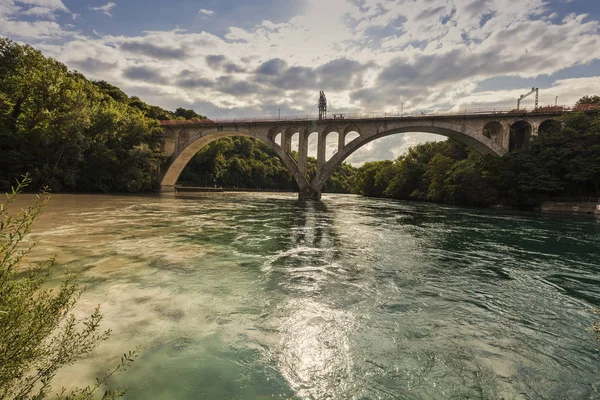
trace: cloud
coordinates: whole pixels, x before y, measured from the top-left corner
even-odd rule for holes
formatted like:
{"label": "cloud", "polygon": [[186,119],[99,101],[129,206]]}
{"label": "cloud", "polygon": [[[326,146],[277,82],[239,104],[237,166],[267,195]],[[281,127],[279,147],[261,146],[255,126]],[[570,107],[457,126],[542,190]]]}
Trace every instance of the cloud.
{"label": "cloud", "polygon": [[128,41],[120,44],[121,49],[127,52],[138,55],[142,55],[150,58],[163,60],[178,59],[186,58],[186,54],[184,50],[180,48],[175,48],[168,46],[162,46],[138,40],[139,41]]}
{"label": "cloud", "polygon": [[43,17],[54,20],[55,18],[54,10],[50,8],[42,7],[32,7],[27,10],[23,12],[22,11],[22,15],[27,15],[32,16]]}
{"label": "cloud", "polygon": [[16,3],[22,4],[30,6],[44,8],[52,10],[68,11],[67,7],[63,4],[62,0],[17,0]]}
{"label": "cloud", "polygon": [[229,61],[226,56],[222,55],[209,55],[205,57],[205,61],[208,67],[214,70],[219,70],[224,72],[227,74],[242,73],[246,72],[246,69],[234,63]]}
{"label": "cloud", "polygon": [[224,55],[209,55],[205,57],[206,63],[209,67],[213,68],[220,67],[222,63],[227,59]]}
{"label": "cloud", "polygon": [[306,89],[321,89],[326,90],[343,91],[363,84],[362,73],[374,64],[361,64],[360,62],[346,58],[341,58],[330,61],[316,68],[297,66],[289,66],[287,62],[279,58],[266,61],[259,65],[255,72],[255,79],[259,82],[270,85],[274,87],[291,90]]}
{"label": "cloud", "polygon": [[73,61],[72,63],[75,68],[83,70],[88,73],[92,73],[97,74],[117,69],[118,63],[116,62],[105,62],[101,60],[92,57],[88,57],[84,59],[79,61]]}
{"label": "cloud", "polygon": [[141,81],[162,84],[167,84],[167,79],[156,70],[152,68],[145,66],[133,66],[127,68],[123,71],[123,75],[127,78],[136,81]]}
{"label": "cloud", "polygon": [[108,2],[108,3],[102,6],[96,7],[89,7],[90,10],[95,11],[102,11],[102,13],[110,17],[112,17],[111,10],[117,5],[113,2]]}
{"label": "cloud", "polygon": [[210,16],[214,15],[215,12],[211,10],[206,9],[202,9],[198,11],[198,15],[199,14],[206,16]]}

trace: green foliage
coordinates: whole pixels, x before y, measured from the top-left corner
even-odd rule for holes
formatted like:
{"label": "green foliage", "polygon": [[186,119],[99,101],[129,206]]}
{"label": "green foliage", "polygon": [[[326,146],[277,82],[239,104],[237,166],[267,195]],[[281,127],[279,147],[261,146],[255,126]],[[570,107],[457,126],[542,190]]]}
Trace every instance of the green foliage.
{"label": "green foliage", "polygon": [[207,117],[202,116],[194,111],[194,110],[189,109],[177,108],[175,112],[175,116],[178,117],[188,120],[190,120],[194,119],[195,120],[204,119]]}
{"label": "green foliage", "polygon": [[600,96],[595,95],[593,96],[585,96],[580,99],[576,104],[576,105],[595,104],[599,104],[600,106]]}
{"label": "green foliage", "polygon": [[[42,399],[50,394],[52,380],[62,366],[69,365],[90,352],[102,341],[108,339],[110,331],[100,331],[102,316],[98,306],[88,318],[81,320],[75,318],[72,311],[81,293],[73,275],[68,275],[57,290],[43,288],[52,271],[54,259],[35,265],[27,265],[24,260],[34,245],[26,242],[26,236],[30,233],[32,225],[48,201],[50,196],[44,191],[25,208],[15,214],[9,213],[9,208],[19,194],[31,180],[27,177],[7,195],[7,202],[0,204],[0,399]],[[69,391],[63,388],[58,397],[69,399],[92,399],[112,375],[130,365],[136,356],[133,351],[123,357],[117,366],[98,379],[95,385]],[[119,397],[124,394],[124,390],[105,391],[103,398],[108,399]]]}
{"label": "green foliage", "polygon": [[79,73],[70,71],[61,63],[45,57],[38,51],[29,46],[23,46],[4,38],[0,38],[0,189],[8,190],[12,182],[26,172],[31,172],[32,187],[50,186],[54,191],[118,192],[148,191],[158,188],[160,166],[166,161],[162,155],[163,136],[156,119],[177,119],[176,114],[155,106],[148,105],[136,97],[129,97],[118,88],[103,81],[90,82]]}
{"label": "green foliage", "polygon": [[486,159],[471,151],[459,143],[449,140],[448,141],[422,144],[410,149],[407,154],[400,157],[394,162],[386,161],[367,163],[358,170],[353,191],[366,196],[379,197],[387,197],[400,199],[471,205],[491,205],[494,199],[493,193],[486,169]]}

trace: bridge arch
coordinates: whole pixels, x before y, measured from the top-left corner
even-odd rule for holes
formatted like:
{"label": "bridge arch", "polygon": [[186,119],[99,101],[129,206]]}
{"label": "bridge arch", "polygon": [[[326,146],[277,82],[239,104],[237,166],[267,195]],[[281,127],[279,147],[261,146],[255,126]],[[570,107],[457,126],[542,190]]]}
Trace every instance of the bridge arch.
{"label": "bridge arch", "polygon": [[498,154],[499,144],[494,143],[491,139],[485,137],[482,133],[475,136],[471,136],[461,132],[445,128],[430,126],[413,126],[392,129],[369,135],[362,135],[357,137],[345,145],[343,149],[337,153],[329,160],[325,164],[320,174],[311,183],[311,188],[319,193],[336,168],[340,166],[346,159],[359,149],[369,143],[378,139],[391,135],[412,132],[419,132],[436,134],[450,138],[462,143],[473,149],[481,154]]}
{"label": "bridge arch", "polygon": [[356,125],[351,125],[347,127],[346,127],[343,132],[345,136],[346,135],[351,132],[355,132],[360,135],[361,133],[361,132],[360,128]]}
{"label": "bridge arch", "polygon": [[334,130],[334,131],[328,133],[327,137],[325,140],[325,160],[328,160],[339,151],[340,137],[343,133],[338,132]]}
{"label": "bridge arch", "polygon": [[273,135],[282,134],[282,139],[285,132],[277,132],[278,128],[273,128],[265,135],[255,134],[251,132],[229,131],[212,132],[207,134],[202,134],[190,143],[186,143],[185,148],[179,152],[169,166],[161,182],[161,191],[169,191],[174,189],[179,177],[191,159],[204,147],[217,140],[228,137],[241,137],[239,136],[252,137],[261,140],[269,145],[269,146],[280,158],[294,177],[301,191],[309,188],[310,184],[304,175],[300,173],[297,163],[283,148],[275,143]]}
{"label": "bridge arch", "polygon": [[499,144],[502,144],[502,142],[504,131],[504,126],[500,122],[496,121],[491,121],[485,125],[483,131],[483,135],[488,138]]}
{"label": "bridge arch", "polygon": [[562,123],[561,122],[554,119],[549,119],[544,121],[539,125],[538,132],[538,136],[543,136],[552,135],[559,132],[560,131],[562,127]]}
{"label": "bridge arch", "polygon": [[531,123],[525,120],[519,120],[511,124],[510,128],[509,151],[522,148],[522,147],[526,146],[529,142],[533,133],[533,127]]}

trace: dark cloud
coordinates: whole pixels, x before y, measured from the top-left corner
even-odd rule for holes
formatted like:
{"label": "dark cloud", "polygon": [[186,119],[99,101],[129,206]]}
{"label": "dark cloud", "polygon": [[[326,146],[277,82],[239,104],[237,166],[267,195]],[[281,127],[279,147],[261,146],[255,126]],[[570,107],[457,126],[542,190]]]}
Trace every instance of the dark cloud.
{"label": "dark cloud", "polygon": [[168,80],[157,71],[148,67],[144,66],[139,66],[137,67],[130,67],[124,70],[123,75],[127,78],[134,80],[145,81],[152,83],[167,84]]}
{"label": "dark cloud", "polygon": [[227,57],[223,55],[209,55],[204,58],[208,66],[214,69],[218,69],[223,71],[228,74],[237,73],[241,73],[246,72],[245,68],[239,66],[234,63],[228,61]]}
{"label": "dark cloud", "polygon": [[210,89],[218,92],[236,96],[246,96],[258,93],[264,94],[265,90],[258,84],[253,82],[237,80],[229,76],[222,76],[215,80],[209,79],[198,75],[189,70],[185,70],[179,74],[177,79],[174,81],[176,86],[187,89]]}
{"label": "dark cloud", "polygon": [[252,82],[235,80],[230,77],[221,77],[216,81],[215,89],[222,93],[237,96],[245,96],[262,92],[261,86],[257,84]]}
{"label": "dark cloud", "polygon": [[437,15],[441,14],[446,8],[445,6],[441,6],[433,9],[427,9],[418,14],[414,19],[418,21],[428,19]]}
{"label": "dark cloud", "polygon": [[220,67],[222,63],[227,59],[224,55],[209,55],[205,57],[205,60],[208,66],[212,68],[216,68]]}
{"label": "dark cloud", "polygon": [[229,74],[234,73],[242,73],[246,72],[246,69],[237,65],[233,63],[228,63],[223,66],[223,70],[227,73]]}
{"label": "dark cloud", "polygon": [[362,84],[362,73],[373,64],[362,64],[356,61],[343,58],[333,60],[319,67],[315,68],[297,66],[291,67],[283,60],[277,58],[265,62],[256,69],[254,79],[258,82],[281,89],[288,90],[311,89],[319,88],[325,90],[344,90],[352,88]]}
{"label": "dark cloud", "polygon": [[88,57],[84,60],[80,61],[75,61],[71,63],[76,68],[88,73],[93,74],[101,72],[105,72],[113,70],[117,67],[117,62],[111,63]]}
{"label": "dark cloud", "polygon": [[334,90],[339,91],[362,86],[362,73],[373,65],[371,64],[362,64],[356,61],[345,58],[338,58],[340,59],[333,60],[317,68],[316,72],[319,77],[320,88],[321,87],[326,90]]}
{"label": "dark cloud", "polygon": [[123,50],[131,53],[144,55],[152,58],[168,60],[173,59],[181,59],[186,58],[186,54],[184,50],[179,48],[165,47],[159,46],[151,43],[137,42],[126,42],[120,44],[120,48]]}
{"label": "dark cloud", "polygon": [[[529,68],[533,65],[539,65],[540,69],[548,66],[549,61],[544,55],[528,54],[521,57],[516,54],[506,56],[502,54],[503,47],[489,49],[484,52],[473,52],[463,49],[456,49],[440,55],[424,55],[418,58],[414,64],[407,64],[405,59],[399,58],[392,61],[387,67],[383,69],[378,78],[378,87],[389,87],[390,85],[398,87],[414,87],[419,86],[424,88],[433,87],[439,84],[457,82],[470,78],[480,78],[500,74],[504,74],[508,71],[517,71]],[[549,38],[538,38],[537,41],[547,41]]]}
{"label": "dark cloud", "polygon": [[275,58],[277,59],[272,59],[261,64],[256,70],[256,74],[265,75],[273,75],[271,76],[279,75],[287,69],[288,65],[285,61],[279,58]]}
{"label": "dark cloud", "polygon": [[186,78],[180,79],[175,82],[175,85],[182,88],[191,89],[211,88],[214,87],[214,81],[210,80],[210,79],[198,77],[199,78]]}
{"label": "dark cloud", "polygon": [[488,8],[488,4],[491,0],[474,0],[465,7],[465,10],[473,15],[478,14],[485,12]]}

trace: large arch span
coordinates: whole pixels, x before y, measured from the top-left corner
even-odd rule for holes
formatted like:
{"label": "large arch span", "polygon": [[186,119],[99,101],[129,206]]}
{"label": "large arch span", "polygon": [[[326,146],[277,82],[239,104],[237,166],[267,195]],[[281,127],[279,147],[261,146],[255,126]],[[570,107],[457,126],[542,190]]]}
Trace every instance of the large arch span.
{"label": "large arch span", "polygon": [[320,191],[324,186],[335,170],[348,158],[354,153],[369,143],[388,136],[412,132],[429,133],[440,135],[457,141],[464,144],[483,155],[492,154],[497,154],[497,149],[492,140],[486,137],[476,138],[460,132],[449,129],[429,126],[417,126],[413,127],[404,127],[392,129],[371,135],[364,135],[357,131],[360,135],[347,144],[325,163],[322,169],[311,184],[314,188]]}

